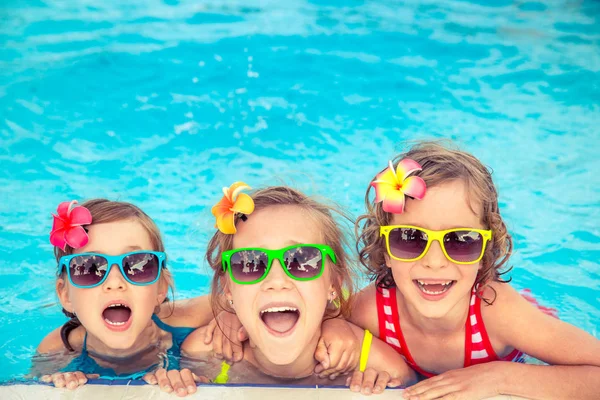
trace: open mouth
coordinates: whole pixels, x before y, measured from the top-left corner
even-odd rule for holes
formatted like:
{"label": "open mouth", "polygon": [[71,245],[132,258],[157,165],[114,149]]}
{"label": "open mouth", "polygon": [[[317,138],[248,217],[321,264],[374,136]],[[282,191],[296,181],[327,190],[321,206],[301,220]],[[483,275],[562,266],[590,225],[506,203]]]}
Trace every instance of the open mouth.
{"label": "open mouth", "polygon": [[434,296],[443,294],[449,290],[456,282],[455,280],[443,281],[430,282],[426,282],[421,280],[413,280],[417,286],[423,293],[427,295]]}
{"label": "open mouth", "polygon": [[102,313],[103,320],[109,327],[118,329],[125,328],[128,323],[131,319],[132,312],[130,308],[125,304],[121,303],[114,303],[107,306]]}
{"label": "open mouth", "polygon": [[296,325],[300,317],[300,313],[298,309],[292,306],[282,306],[278,307],[270,307],[260,311],[260,318],[270,331],[279,334],[285,334],[291,331]]}

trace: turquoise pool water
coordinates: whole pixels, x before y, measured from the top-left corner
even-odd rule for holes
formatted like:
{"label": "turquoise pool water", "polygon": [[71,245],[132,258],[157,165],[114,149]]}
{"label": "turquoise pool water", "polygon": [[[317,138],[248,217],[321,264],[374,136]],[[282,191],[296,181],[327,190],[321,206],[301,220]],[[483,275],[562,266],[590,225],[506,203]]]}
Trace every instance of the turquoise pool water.
{"label": "turquoise pool water", "polygon": [[0,5],[0,249],[0,381],[25,374],[29,367],[29,358],[44,335],[64,322],[53,290],[55,267],[48,238],[51,216],[60,201],[98,197],[127,200],[139,205],[155,218],[164,234],[180,299],[208,292],[207,269],[202,260],[207,238],[213,230],[210,208],[219,198],[220,188],[240,179],[255,187],[280,182],[294,183],[299,189],[328,196],[358,216],[367,182],[408,139],[451,138],[492,167],[501,196],[502,211],[515,240],[513,283],[517,288],[530,288],[541,303],[558,309],[561,318],[599,337],[600,320],[600,178],[600,137],[600,3],[593,1],[273,1],[143,1],[5,1]]}

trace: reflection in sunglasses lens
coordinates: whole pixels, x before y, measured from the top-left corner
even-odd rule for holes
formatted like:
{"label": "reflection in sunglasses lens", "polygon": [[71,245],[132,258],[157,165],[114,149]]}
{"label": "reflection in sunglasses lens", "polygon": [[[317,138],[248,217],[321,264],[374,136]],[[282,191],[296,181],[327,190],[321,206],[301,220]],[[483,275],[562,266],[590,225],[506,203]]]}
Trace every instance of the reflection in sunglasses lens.
{"label": "reflection in sunglasses lens", "polygon": [[315,247],[305,246],[299,246],[289,250],[284,253],[284,258],[285,266],[292,275],[298,278],[309,278],[314,277],[320,273],[322,266],[322,258],[321,251]]}
{"label": "reflection in sunglasses lens", "polygon": [[236,280],[240,282],[251,282],[260,279],[264,274],[266,270],[268,262],[268,257],[264,252],[253,250],[242,250],[233,254],[230,259],[230,265],[231,271]]}
{"label": "reflection in sunglasses lens", "polygon": [[87,256],[77,256],[72,258],[69,265],[69,273],[73,282],[77,285],[84,286],[91,286],[100,282],[106,273],[108,265],[106,258],[96,255],[91,255]]}
{"label": "reflection in sunglasses lens", "polygon": [[125,273],[127,278],[133,282],[140,283],[146,283],[154,281],[157,277],[159,269],[159,260],[156,255],[149,253],[137,253],[124,257],[122,262],[123,266],[123,270]]}
{"label": "reflection in sunglasses lens", "polygon": [[465,231],[455,231],[447,233],[444,237],[444,246],[449,257],[458,262],[471,262],[477,260],[481,254],[484,240],[480,233],[473,231],[463,230]]}

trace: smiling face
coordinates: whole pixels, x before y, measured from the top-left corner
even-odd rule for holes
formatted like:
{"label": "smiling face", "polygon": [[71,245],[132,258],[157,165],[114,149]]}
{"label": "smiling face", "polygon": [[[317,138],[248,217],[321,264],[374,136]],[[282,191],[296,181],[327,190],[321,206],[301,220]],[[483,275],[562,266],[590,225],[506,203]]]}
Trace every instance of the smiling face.
{"label": "smiling face", "polygon": [[[329,297],[333,289],[330,278],[329,259],[327,259],[323,275],[315,280],[307,281],[298,281],[291,278],[286,274],[278,260],[273,261],[268,275],[260,283],[243,285],[234,283],[228,273],[225,277],[224,291],[233,304],[236,314],[247,331],[251,340],[270,362],[277,365],[290,365],[308,350],[312,355],[320,334],[320,328]],[[296,244],[323,244],[318,223],[300,207],[287,205],[279,205],[265,208],[254,212],[246,221],[237,224],[237,232],[234,237],[233,248],[258,247],[268,249],[279,249]]]}
{"label": "smiling face", "polygon": [[[463,265],[455,264],[445,257],[439,242],[434,241],[427,252],[421,259],[411,262],[406,262],[392,259],[386,252],[386,263],[391,269],[396,284],[406,301],[423,316],[429,318],[440,318],[445,316],[459,303],[469,296],[481,263]],[[411,225],[433,230],[443,230],[453,228],[469,228],[488,229],[482,224],[480,216],[474,213],[468,200],[464,182],[457,180],[429,188],[422,200],[408,199],[404,213],[393,215],[390,225]],[[480,213],[481,204],[472,202],[472,207]]]}
{"label": "smiling face", "polygon": [[[57,292],[62,305],[68,311],[75,313],[88,333],[111,349],[129,349],[134,345],[141,332],[149,325],[154,309],[165,299],[168,286],[162,278],[156,283],[145,286],[133,285],[126,281],[117,265],[113,265],[107,277],[101,285],[91,288],[78,288],[71,285],[66,275],[57,280]],[[118,255],[139,250],[153,250],[150,238],[145,228],[135,220],[124,220],[111,223],[93,224],[88,227],[89,243],[85,246],[76,250],[77,253],[93,252],[109,255]]]}

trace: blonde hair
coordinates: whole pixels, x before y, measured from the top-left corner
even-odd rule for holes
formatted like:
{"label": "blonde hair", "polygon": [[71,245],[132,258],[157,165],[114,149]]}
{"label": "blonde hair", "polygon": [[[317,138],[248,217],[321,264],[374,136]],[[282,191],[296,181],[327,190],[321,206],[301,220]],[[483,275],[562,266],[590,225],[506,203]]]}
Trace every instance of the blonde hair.
{"label": "blonde hair", "polygon": [[[274,186],[265,188],[250,194],[255,204],[255,212],[273,206],[290,205],[299,207],[308,213],[320,226],[323,243],[330,246],[336,255],[336,263],[329,263],[332,276],[332,284],[338,296],[337,315],[349,316],[351,297],[354,291],[353,282],[354,273],[344,249],[348,247],[343,230],[333,217],[331,213],[337,213],[350,223],[351,219],[336,207],[324,204],[293,189],[285,186]],[[209,242],[206,254],[206,259],[214,274],[211,285],[211,293],[213,313],[217,315],[219,311],[225,310],[230,311],[220,302],[215,300],[223,298],[222,278],[227,274],[222,268],[221,252],[233,249],[233,241],[234,235],[230,235],[217,231],[212,237]],[[241,215],[236,215],[235,220],[236,224],[240,223]],[[248,218],[252,218],[251,214]]]}
{"label": "blonde hair", "polygon": [[[164,246],[159,229],[153,220],[143,211],[138,207],[130,203],[103,199],[93,199],[85,202],[81,205],[89,210],[92,216],[92,223],[83,228],[93,225],[128,220],[135,220],[141,224],[148,234],[151,242],[153,251],[157,251],[164,252]],[[69,317],[71,320],[64,324],[61,330],[61,337],[66,348],[73,351],[68,341],[68,336],[71,331],[81,324],[77,317],[63,308],[63,313]],[[165,282],[174,293],[174,284],[172,276],[166,265],[161,272],[160,282]],[[54,251],[57,264],[62,256],[73,254],[76,252],[73,248],[67,245],[65,250],[55,246]],[[60,275],[61,278],[65,279],[66,271],[63,270]],[[164,302],[169,301],[168,296]]]}
{"label": "blonde hair", "polygon": [[[414,174],[424,180],[428,189],[455,180],[459,180],[465,183],[471,209],[477,214],[481,213],[481,220],[485,227],[492,230],[492,239],[487,245],[475,283],[481,288],[491,281],[506,282],[510,280],[504,280],[500,277],[511,269],[502,272],[511,254],[513,246],[511,237],[499,212],[498,195],[489,170],[475,156],[463,151],[447,147],[438,142],[425,142],[414,145],[408,152],[397,155],[393,161],[394,168],[404,158],[411,158],[422,166],[422,170]],[[383,286],[393,286],[394,284],[390,269],[385,266],[386,248],[384,238],[380,237],[379,230],[380,225],[389,225],[393,215],[382,210],[382,203],[373,204],[369,197],[372,186],[370,184],[365,196],[365,201],[367,212],[359,217],[354,225],[360,262],[368,269],[370,278]],[[475,201],[481,203],[482,210],[473,209]]]}

